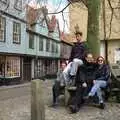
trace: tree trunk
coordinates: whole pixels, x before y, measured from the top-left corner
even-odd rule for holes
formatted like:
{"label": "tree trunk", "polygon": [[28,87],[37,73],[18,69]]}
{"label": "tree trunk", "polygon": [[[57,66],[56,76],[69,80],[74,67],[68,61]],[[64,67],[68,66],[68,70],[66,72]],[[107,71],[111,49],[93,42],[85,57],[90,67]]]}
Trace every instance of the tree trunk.
{"label": "tree trunk", "polygon": [[100,46],[99,31],[99,21],[100,7],[100,0],[89,0],[87,1],[88,13],[88,24],[87,35],[87,39],[89,47],[94,56],[98,56],[100,53]]}

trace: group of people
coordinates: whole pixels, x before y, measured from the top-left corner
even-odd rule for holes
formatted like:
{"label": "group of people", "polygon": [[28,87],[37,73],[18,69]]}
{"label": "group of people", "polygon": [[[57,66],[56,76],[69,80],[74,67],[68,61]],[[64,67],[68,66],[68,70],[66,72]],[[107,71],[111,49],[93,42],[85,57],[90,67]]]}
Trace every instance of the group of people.
{"label": "group of people", "polygon": [[72,113],[78,112],[81,106],[82,106],[84,102],[88,101],[92,101],[95,96],[98,98],[99,107],[103,110],[105,106],[104,101],[102,94],[102,88],[106,88],[108,84],[108,80],[110,75],[110,71],[109,67],[105,62],[104,58],[101,56],[100,56],[96,59],[94,59],[93,55],[89,51],[87,47],[85,42],[82,41],[82,32],[78,32],[77,31],[76,36],[77,43],[73,46],[68,64],[65,61],[61,63],[61,68],[58,73],[57,76],[57,78],[54,85],[53,86],[53,106],[56,106],[58,103],[58,97],[60,94],[61,90],[64,90],[65,86],[67,86],[71,85],[76,87],[75,95],[71,98],[71,102],[69,103],[69,107]]}

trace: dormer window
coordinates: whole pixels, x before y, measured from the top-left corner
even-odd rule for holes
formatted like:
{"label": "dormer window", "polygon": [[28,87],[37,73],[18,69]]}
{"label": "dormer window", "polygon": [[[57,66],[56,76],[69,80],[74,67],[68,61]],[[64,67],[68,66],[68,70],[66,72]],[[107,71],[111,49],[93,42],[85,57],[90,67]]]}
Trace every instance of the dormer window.
{"label": "dormer window", "polygon": [[22,0],[15,0],[14,8],[20,11],[22,11]]}

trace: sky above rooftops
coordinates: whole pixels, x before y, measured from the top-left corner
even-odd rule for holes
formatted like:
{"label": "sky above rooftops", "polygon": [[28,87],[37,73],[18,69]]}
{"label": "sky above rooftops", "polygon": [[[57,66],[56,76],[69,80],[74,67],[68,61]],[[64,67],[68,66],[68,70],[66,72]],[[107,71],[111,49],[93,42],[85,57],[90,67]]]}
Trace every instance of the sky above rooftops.
{"label": "sky above rooftops", "polygon": [[[49,13],[55,13],[60,11],[68,4],[67,1],[68,0],[23,0],[27,3],[29,3],[29,5],[35,8],[40,8],[42,6],[46,6],[48,10]],[[69,9],[68,8],[64,10],[63,15],[61,14],[63,13],[55,14],[57,19],[58,19],[60,28],[60,30],[65,32],[69,32],[69,14],[68,16]],[[49,15],[50,17],[52,16],[50,15]]]}

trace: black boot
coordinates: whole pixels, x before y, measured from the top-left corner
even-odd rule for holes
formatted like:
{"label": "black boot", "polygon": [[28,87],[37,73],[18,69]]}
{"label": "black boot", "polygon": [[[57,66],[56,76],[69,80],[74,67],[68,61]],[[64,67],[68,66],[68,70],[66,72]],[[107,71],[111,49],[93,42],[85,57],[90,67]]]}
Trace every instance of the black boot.
{"label": "black boot", "polygon": [[70,105],[69,108],[71,113],[76,113],[80,110],[79,109],[78,107],[74,105]]}
{"label": "black boot", "polygon": [[104,103],[100,103],[99,107],[100,109],[104,109],[105,108],[105,104]]}

